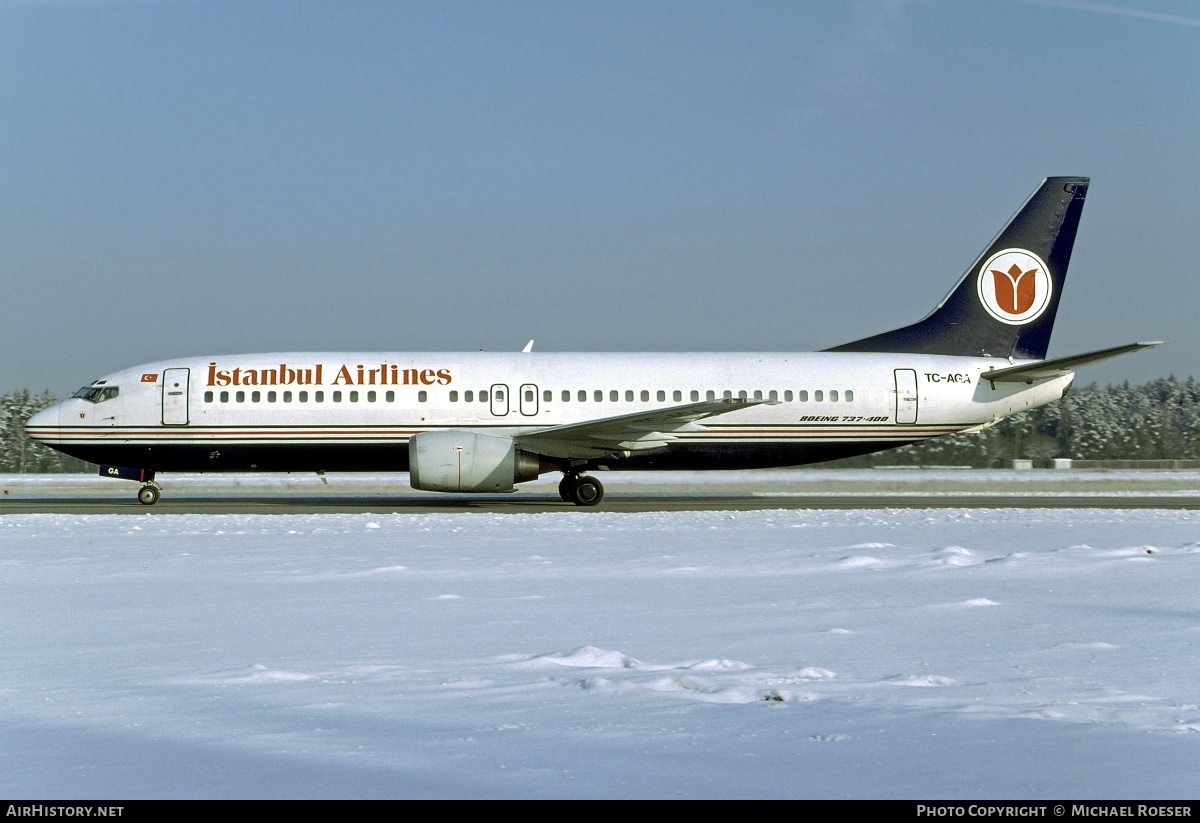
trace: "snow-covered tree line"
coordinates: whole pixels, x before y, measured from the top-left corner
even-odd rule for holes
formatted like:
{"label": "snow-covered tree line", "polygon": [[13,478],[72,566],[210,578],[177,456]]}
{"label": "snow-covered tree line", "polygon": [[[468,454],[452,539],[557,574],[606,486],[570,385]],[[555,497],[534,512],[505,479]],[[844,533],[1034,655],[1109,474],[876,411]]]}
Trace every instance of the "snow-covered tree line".
{"label": "snow-covered tree line", "polygon": [[1074,389],[1060,401],[1007,419],[980,433],[953,435],[859,459],[858,465],[969,465],[977,468],[1007,466],[1012,459],[1025,458],[1044,461],[1057,457],[1078,459],[1128,460],[1200,459],[1200,383],[1193,378],[1182,381],[1170,376],[1136,386],[1088,386]]}
{"label": "snow-covered tree line", "polygon": [[26,389],[0,395],[0,473],[49,473],[90,471],[95,468],[83,461],[69,457],[29,439],[25,432],[25,422],[36,412],[57,402],[58,398],[48,391],[36,395]]}
{"label": "snow-covered tree line", "polygon": [[[1169,376],[1136,386],[1089,386],[1075,389],[1060,401],[1007,419],[979,433],[947,436],[919,444],[837,463],[842,466],[903,465],[967,465],[979,468],[1005,466],[1015,457],[1042,460],[1058,457],[1085,459],[1200,459],[1200,383],[1192,377],[1183,382]],[[34,394],[26,389],[0,395],[0,473],[92,472],[95,467],[31,441],[25,434],[24,423],[33,413],[58,401],[50,391]]]}

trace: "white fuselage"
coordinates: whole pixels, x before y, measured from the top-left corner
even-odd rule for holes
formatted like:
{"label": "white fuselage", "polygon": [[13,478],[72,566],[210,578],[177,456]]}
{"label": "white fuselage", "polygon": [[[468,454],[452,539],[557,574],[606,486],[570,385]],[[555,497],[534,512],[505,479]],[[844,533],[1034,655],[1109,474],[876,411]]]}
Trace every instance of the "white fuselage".
{"label": "white fuselage", "polygon": [[1070,385],[1071,375],[1030,383],[990,383],[980,374],[1011,363],[995,358],[908,354],[840,353],[307,353],[289,352],[162,361],[114,373],[91,385],[92,399],[76,396],[38,414],[27,425],[31,437],[92,462],[143,467],[158,471],[351,470],[406,469],[408,439],[424,431],[459,429],[508,436],[712,399],[739,398],[767,401],[713,416],[674,431],[668,448],[618,453],[590,461],[589,466],[633,468],[739,468],[801,464],[868,452],[990,424],[1009,415],[1059,399]]}

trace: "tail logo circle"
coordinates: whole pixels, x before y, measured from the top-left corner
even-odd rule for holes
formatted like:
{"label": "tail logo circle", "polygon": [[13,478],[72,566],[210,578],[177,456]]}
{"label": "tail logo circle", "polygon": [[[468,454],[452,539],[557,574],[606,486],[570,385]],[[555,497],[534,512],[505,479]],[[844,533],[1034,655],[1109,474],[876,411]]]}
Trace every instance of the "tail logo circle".
{"label": "tail logo circle", "polygon": [[1006,249],[991,256],[978,271],[978,293],[981,304],[994,319],[1009,325],[1024,325],[1038,318],[1049,305],[1053,287],[1046,265],[1038,256],[1022,249]]}

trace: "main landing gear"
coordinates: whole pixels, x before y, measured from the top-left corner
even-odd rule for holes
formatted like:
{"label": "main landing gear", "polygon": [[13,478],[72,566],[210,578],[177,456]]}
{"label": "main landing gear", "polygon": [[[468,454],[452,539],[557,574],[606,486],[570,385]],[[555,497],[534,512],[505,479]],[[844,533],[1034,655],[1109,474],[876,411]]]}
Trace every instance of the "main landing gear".
{"label": "main landing gear", "polygon": [[149,506],[155,504],[160,499],[161,489],[158,484],[151,481],[142,486],[138,493],[138,499],[141,504]]}
{"label": "main landing gear", "polygon": [[566,473],[560,483],[558,488],[561,499],[579,506],[594,506],[600,503],[604,495],[604,489],[600,481],[591,476]]}

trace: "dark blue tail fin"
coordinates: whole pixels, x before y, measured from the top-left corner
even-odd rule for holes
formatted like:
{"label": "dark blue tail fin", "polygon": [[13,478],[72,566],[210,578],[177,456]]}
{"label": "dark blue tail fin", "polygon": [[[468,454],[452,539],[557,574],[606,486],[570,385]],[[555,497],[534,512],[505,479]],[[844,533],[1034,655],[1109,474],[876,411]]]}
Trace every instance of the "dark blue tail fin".
{"label": "dark blue tail fin", "polygon": [[837,352],[895,352],[996,357],[1022,359],[1045,359],[1090,178],[1083,177],[1047,177],[934,311],[915,324],[828,349]]}

